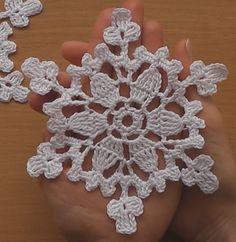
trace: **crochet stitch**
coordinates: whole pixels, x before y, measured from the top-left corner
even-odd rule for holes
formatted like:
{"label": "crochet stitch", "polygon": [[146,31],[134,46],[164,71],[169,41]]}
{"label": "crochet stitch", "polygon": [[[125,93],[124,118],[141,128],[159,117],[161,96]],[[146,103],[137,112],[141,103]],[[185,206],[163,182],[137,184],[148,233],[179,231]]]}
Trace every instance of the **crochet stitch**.
{"label": "crochet stitch", "polygon": [[23,103],[27,101],[27,96],[29,92],[29,89],[26,87],[21,86],[22,82],[23,82],[24,78],[22,73],[18,71],[14,71],[16,72],[13,72],[4,77],[0,77],[0,101],[3,102],[8,102],[12,99],[21,103]]}
{"label": "crochet stitch", "polygon": [[2,19],[9,18],[11,22],[14,27],[22,28],[28,26],[29,22],[29,18],[27,17],[38,14],[42,11],[43,6],[39,0],[5,0],[4,5],[6,11],[2,12],[0,12],[0,19]]}
{"label": "crochet stitch", "polygon": [[[185,151],[191,148],[202,149],[204,145],[204,139],[198,130],[205,128],[205,122],[196,116],[203,108],[201,102],[196,100],[190,101],[185,97],[187,87],[195,85],[199,95],[207,96],[215,93],[217,89],[216,83],[227,78],[227,68],[221,64],[206,65],[201,61],[195,61],[190,68],[190,75],[180,82],[178,76],[183,68],[182,63],[177,60],[169,60],[169,51],[167,47],[162,47],[152,54],[143,46],[138,47],[130,57],[129,44],[139,38],[141,33],[140,26],[131,21],[131,11],[122,8],[114,10],[112,17],[112,25],[104,30],[104,43],[98,44],[94,51],[94,57],[88,53],[83,56],[81,66],[69,65],[67,71],[71,79],[71,86],[67,88],[63,87],[57,80],[59,69],[54,62],[41,62],[36,58],[29,58],[22,64],[22,71],[31,81],[30,87],[36,93],[44,95],[53,90],[59,94],[57,99],[49,103],[44,103],[43,112],[49,116],[48,129],[54,136],[49,141],[39,145],[37,155],[29,159],[27,166],[28,173],[34,177],[43,175],[50,180],[60,175],[63,170],[63,162],[71,160],[71,167],[67,175],[68,179],[73,182],[84,181],[86,189],[90,191],[99,187],[103,197],[110,197],[115,193],[118,185],[121,189],[120,199],[111,199],[107,206],[107,215],[116,221],[116,231],[123,234],[132,234],[138,229],[135,218],[143,213],[143,199],[149,196],[153,189],[163,193],[166,187],[166,180],[177,181],[182,180],[185,185],[190,186],[197,184],[204,193],[212,193],[217,190],[219,183],[217,178],[211,171],[214,162],[210,156],[202,154],[192,160]],[[113,67],[115,75],[111,76],[102,72],[102,68],[105,63],[109,63]],[[118,55],[112,53],[108,45],[118,46],[121,51]],[[137,196],[129,196],[129,187],[134,187],[137,192]],[[69,115],[64,110],[70,107],[74,107],[78,110]],[[182,169],[175,164],[179,158],[186,164]],[[90,161],[92,168],[86,171],[83,164]],[[169,108],[174,102],[182,112]],[[84,84],[89,85],[89,92],[84,91]],[[186,138],[179,135],[184,131],[188,134]],[[140,73],[142,65],[146,63],[146,69]],[[66,147],[66,151],[62,153],[58,150]],[[164,159],[166,165],[160,166]],[[129,91],[123,95],[124,89]],[[145,176],[140,175],[141,171]]]}
{"label": "crochet stitch", "polygon": [[8,37],[13,33],[12,29],[7,22],[2,22],[0,25],[0,71],[6,72],[10,72],[13,68],[14,67],[14,63],[8,58],[8,56],[16,51],[16,45],[14,42],[10,41],[8,41]]}
{"label": "crochet stitch", "polygon": [[[40,1],[36,0],[5,0],[4,4],[6,12],[0,12],[0,19],[4,19],[9,17],[11,22],[14,27],[26,27],[29,23],[29,16],[37,14],[42,11],[42,5]],[[13,99],[17,101],[22,103],[27,102],[27,96],[29,92],[28,88],[21,86],[23,79],[23,75],[18,71],[16,71],[4,77],[0,77],[0,102],[9,102]],[[0,25],[0,71],[7,72],[7,73],[11,72],[14,67],[14,63],[7,56],[17,51],[16,50],[16,44],[13,42],[8,40],[9,35],[14,34],[12,29],[7,22],[2,22]]]}

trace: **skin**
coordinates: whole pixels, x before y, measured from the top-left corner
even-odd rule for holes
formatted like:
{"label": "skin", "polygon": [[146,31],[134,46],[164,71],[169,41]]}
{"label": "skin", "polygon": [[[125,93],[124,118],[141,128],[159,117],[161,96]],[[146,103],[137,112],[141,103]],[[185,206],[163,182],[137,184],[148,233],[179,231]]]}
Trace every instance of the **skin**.
{"label": "skin", "polygon": [[[205,145],[202,151],[195,150],[191,151],[191,157],[196,157],[201,153],[208,154],[214,159],[215,163],[213,170],[213,172],[218,177],[220,184],[219,190],[211,195],[205,195],[197,187],[189,188],[184,187],[182,197],[174,219],[171,228],[174,231],[186,241],[202,242],[206,241],[209,242],[236,241],[236,234],[235,230],[236,224],[236,163],[227,137],[224,128],[223,119],[221,114],[211,97],[199,97],[194,87],[188,91],[187,96],[189,100],[200,100],[203,105],[203,110],[197,115],[206,122],[206,128],[201,131],[202,134],[205,139]],[[182,75],[185,76],[189,74],[189,67],[193,61],[192,55],[185,52],[181,52],[181,46],[184,46],[182,41],[175,46],[175,58],[181,60],[185,67]]]}
{"label": "skin", "polygon": [[[184,241],[236,241],[224,239],[233,239],[232,229],[234,224],[236,194],[235,177],[236,171],[234,158],[230,149],[228,141],[224,131],[221,114],[211,99],[197,96],[196,89],[188,89],[187,96],[189,100],[201,100],[205,109],[198,116],[206,121],[207,127],[202,131],[206,144],[202,153],[211,155],[216,163],[213,171],[218,177],[220,181],[220,189],[215,194],[206,196],[197,188],[182,188],[182,184],[168,182],[166,191],[162,193],[153,192],[150,197],[143,201],[145,210],[144,214],[137,219],[138,230],[135,234],[127,236],[120,235],[115,232],[115,222],[106,216],[106,205],[111,199],[103,198],[99,190],[87,193],[82,182],[72,183],[66,178],[67,166],[61,176],[54,180],[47,180],[43,176],[39,178],[40,184],[52,208],[56,221],[69,242],[104,242],[135,241],[156,242],[160,240],[167,231],[176,233]],[[137,22],[142,28],[142,37],[130,45],[130,53],[141,44],[152,52],[164,45],[161,25],[155,21],[143,21],[143,4],[137,0],[129,0],[122,6],[132,11],[133,21]],[[77,65],[81,65],[81,59],[84,53],[88,52],[93,54],[92,50],[99,43],[103,42],[103,30],[110,25],[112,9],[102,11],[95,24],[90,42],[70,41],[63,44],[61,52],[63,57],[71,63]],[[189,73],[189,68],[193,59],[189,40],[184,39],[178,42],[173,50],[173,58],[182,61],[184,68],[179,77],[183,80]],[[56,98],[56,93],[52,92],[44,96],[33,93],[29,94],[29,104],[35,110],[41,113],[43,104]],[[60,83],[66,87],[71,84],[66,73],[60,73],[59,78]],[[43,135],[44,141],[48,141],[52,135],[45,131]],[[112,75],[112,70],[109,66],[105,66],[102,71]],[[199,151],[190,151],[193,158],[198,155]],[[89,87],[83,82],[84,89],[88,91]],[[178,111],[175,106],[170,106],[171,110]],[[69,109],[68,114],[74,111]],[[153,104],[155,108],[159,104]],[[162,159],[159,163],[165,163]],[[118,51],[113,47],[114,52]],[[131,190],[131,194],[135,192]]]}

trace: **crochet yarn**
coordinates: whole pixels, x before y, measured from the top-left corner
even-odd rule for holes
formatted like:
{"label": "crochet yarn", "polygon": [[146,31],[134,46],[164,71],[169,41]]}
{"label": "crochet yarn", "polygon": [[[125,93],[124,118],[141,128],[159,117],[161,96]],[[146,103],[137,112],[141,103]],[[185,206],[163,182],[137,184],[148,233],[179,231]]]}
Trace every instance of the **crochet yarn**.
{"label": "crochet yarn", "polygon": [[[199,131],[205,128],[205,122],[196,115],[204,108],[199,100],[190,101],[185,97],[187,87],[195,85],[199,95],[206,96],[214,94],[217,89],[216,84],[227,77],[227,68],[221,64],[206,65],[201,61],[194,61],[190,68],[190,75],[183,80],[179,80],[179,75],[183,68],[182,62],[175,60],[169,60],[169,51],[167,47],[160,48],[154,54],[149,52],[144,46],[139,46],[133,53],[129,53],[129,44],[139,38],[141,34],[140,26],[131,21],[131,12],[126,9],[120,8],[113,11],[111,26],[104,30],[104,43],[98,44],[94,51],[94,56],[87,53],[83,57],[81,66],[69,65],[67,71],[71,80],[70,88],[63,87],[57,80],[59,69],[55,63],[50,61],[41,62],[36,58],[29,58],[22,64],[22,71],[31,80],[30,87],[37,94],[44,95],[53,90],[59,94],[56,100],[44,104],[43,111],[49,116],[48,129],[53,135],[49,142],[40,144],[36,155],[29,159],[27,166],[28,173],[34,177],[43,175],[50,180],[60,175],[63,170],[63,162],[70,160],[71,166],[67,174],[69,180],[75,182],[83,181],[88,192],[98,187],[104,197],[110,197],[116,192],[118,185],[121,189],[120,198],[111,200],[107,206],[107,213],[110,218],[115,220],[117,232],[124,234],[132,234],[137,230],[136,217],[141,215],[144,210],[142,200],[148,197],[154,188],[157,192],[165,192],[166,180],[177,181],[181,180],[186,186],[198,185],[204,193],[212,193],[217,190],[219,183],[217,177],[211,172],[214,162],[210,156],[202,154],[193,159],[185,152],[191,148],[202,149],[204,145],[204,139]],[[112,76],[102,71],[105,63],[113,67],[114,72]],[[109,46],[115,46],[120,50],[119,54],[115,54],[111,51]],[[137,195],[129,196],[129,190],[132,186],[136,189]],[[182,169],[175,162],[181,158],[185,165]],[[85,162],[90,162],[91,169],[84,169]],[[64,111],[73,107],[74,112],[69,114]],[[63,148],[67,149],[63,153],[58,151]],[[89,90],[85,90],[84,85],[89,86]],[[177,108],[173,108],[174,103]]]}
{"label": "crochet yarn", "polygon": [[12,29],[7,22],[2,22],[0,25],[0,71],[9,73],[14,67],[14,63],[10,60],[8,56],[13,53],[16,52],[16,45],[14,42],[10,41],[8,41],[8,37],[13,33],[13,31]]}
{"label": "crochet yarn", "polygon": [[0,77],[0,102],[8,102],[12,99],[13,99],[18,102],[23,103],[27,101],[27,96],[29,92],[29,89],[26,87],[24,87],[21,85],[24,79],[23,75],[22,73],[18,71],[15,71],[11,73],[4,77]]}
{"label": "crochet yarn", "polygon": [[[8,103],[12,100],[22,103],[27,102],[27,96],[29,92],[28,88],[21,85],[23,82],[23,75],[21,72],[17,71],[10,73],[14,67],[14,63],[9,59],[9,55],[16,52],[16,44],[13,42],[8,40],[9,36],[13,34],[13,30],[7,22],[1,22],[0,27],[0,71],[11,74],[4,76],[0,76],[0,102]],[[15,27],[22,28],[28,26],[29,22],[29,18],[27,17],[40,13],[42,10],[42,5],[40,1],[36,0],[4,0],[4,6],[6,11],[0,13],[0,19],[4,19],[9,18],[11,24]]]}
{"label": "crochet yarn", "polygon": [[6,11],[2,12],[0,12],[0,19],[2,19],[9,18],[13,26],[18,28],[22,28],[28,26],[29,22],[29,16],[35,15],[40,13],[42,11],[43,7],[40,1],[38,0],[5,0],[4,5]]}

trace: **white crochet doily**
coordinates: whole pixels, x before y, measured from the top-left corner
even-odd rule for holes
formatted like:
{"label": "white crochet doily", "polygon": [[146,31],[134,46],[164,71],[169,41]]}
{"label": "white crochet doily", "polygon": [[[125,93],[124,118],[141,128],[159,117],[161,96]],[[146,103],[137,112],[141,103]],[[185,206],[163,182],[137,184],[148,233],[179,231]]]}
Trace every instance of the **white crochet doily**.
{"label": "white crochet doily", "polygon": [[[0,72],[10,73],[9,75],[4,76],[0,76],[0,102],[10,102],[12,99],[18,102],[22,103],[27,102],[27,96],[29,92],[28,88],[21,85],[23,81],[23,75],[19,71],[15,71],[11,73],[14,67],[14,63],[9,59],[9,55],[16,52],[16,44],[13,42],[8,40],[9,36],[13,34],[13,30],[8,23],[4,21],[0,23]],[[0,20],[3,19],[9,18],[11,23],[15,27],[22,28],[28,26],[29,22],[29,18],[27,17],[40,13],[42,10],[42,5],[40,1],[36,0],[5,0],[4,3],[5,11],[0,12]]]}
{"label": "white crochet doily", "polygon": [[0,101],[3,102],[8,102],[13,99],[16,101],[23,103],[27,101],[27,96],[29,92],[29,89],[26,87],[24,87],[21,85],[24,79],[23,75],[22,73],[18,71],[15,71],[11,73],[4,77],[0,77]]}
{"label": "white crochet doily", "polygon": [[4,3],[5,11],[1,12],[0,13],[0,19],[2,19],[9,18],[11,22],[14,27],[22,28],[28,26],[29,22],[29,16],[35,15],[41,12],[43,7],[42,6],[41,2],[38,0],[5,0]]}
{"label": "white crochet doily", "polygon": [[0,25],[0,71],[8,73],[13,69],[14,65],[14,63],[10,60],[8,56],[13,53],[16,52],[16,44],[13,42],[8,40],[9,36],[13,34],[13,30],[12,29],[7,22],[2,22]]}
{"label": "white crochet doily", "polygon": [[[98,187],[104,197],[110,197],[116,192],[117,188],[121,188],[120,198],[111,200],[107,206],[107,215],[116,221],[116,231],[123,234],[132,234],[137,230],[136,217],[143,213],[143,199],[149,196],[153,189],[163,193],[166,187],[166,180],[177,181],[181,180],[187,186],[198,185],[204,193],[213,193],[218,187],[218,179],[211,171],[214,162],[210,156],[203,154],[191,160],[186,151],[193,148],[202,149],[204,145],[204,139],[198,130],[205,128],[205,122],[196,116],[203,108],[201,102],[196,100],[190,102],[185,96],[186,88],[195,85],[199,95],[206,96],[214,94],[217,90],[216,83],[226,78],[227,70],[225,66],[221,64],[204,65],[203,61],[195,61],[190,68],[190,75],[181,82],[178,77],[183,67],[180,61],[174,60],[169,60],[169,52],[167,47],[160,48],[153,55],[142,45],[129,55],[129,44],[139,38],[141,33],[140,26],[131,21],[131,11],[122,8],[114,10],[112,17],[112,25],[104,30],[104,43],[98,44],[95,49],[94,56],[86,53],[82,59],[82,66],[69,65],[67,71],[71,78],[71,86],[67,88],[63,87],[57,80],[59,69],[55,62],[45,61],[41,62],[36,58],[29,58],[22,64],[22,71],[31,80],[30,87],[36,93],[44,95],[53,90],[60,95],[55,101],[43,105],[43,112],[49,116],[48,129],[53,135],[50,141],[39,145],[37,155],[29,159],[27,167],[28,173],[34,177],[43,175],[50,180],[60,175],[63,170],[63,162],[70,160],[71,166],[67,175],[68,179],[74,182],[83,181],[88,192]],[[115,74],[110,76],[101,70],[105,63],[109,63],[113,68]],[[119,54],[113,54],[108,46],[114,46],[121,50]],[[129,195],[129,190],[132,186],[136,189],[137,195]],[[181,169],[175,162],[180,159],[186,165]],[[174,111],[173,102],[182,112]],[[90,90],[84,90],[84,81],[88,85]],[[74,109],[73,113],[66,112],[69,108]],[[141,72],[144,63],[146,68]],[[128,91],[124,95],[124,88]],[[183,131],[185,136],[180,135]]]}

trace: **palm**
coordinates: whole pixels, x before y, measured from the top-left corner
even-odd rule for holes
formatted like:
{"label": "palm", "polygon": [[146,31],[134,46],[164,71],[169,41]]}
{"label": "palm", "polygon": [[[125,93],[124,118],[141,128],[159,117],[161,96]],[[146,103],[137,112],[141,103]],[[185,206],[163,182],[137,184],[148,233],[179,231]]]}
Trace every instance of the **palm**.
{"label": "palm", "polygon": [[[176,214],[176,216],[173,222],[172,229],[176,232],[183,238],[190,242],[193,238],[197,241],[203,241],[211,239],[214,241],[222,241],[222,238],[217,237],[217,231],[222,223],[229,223],[235,215],[233,211],[235,210],[235,206],[234,202],[236,198],[235,178],[236,170],[235,162],[226,136],[224,130],[222,118],[219,111],[210,99],[206,99],[200,98],[204,105],[204,109],[199,116],[206,121],[207,127],[203,132],[206,142],[203,153],[211,155],[215,161],[214,172],[218,177],[220,181],[220,189],[214,195],[204,195],[199,189],[195,188],[193,189],[185,188],[180,206]],[[191,156],[196,157],[200,153],[192,150]],[[194,89],[190,94],[193,97],[197,97]]]}
{"label": "palm", "polygon": [[[196,157],[201,153],[210,155],[215,161],[213,172],[219,178],[220,186],[219,190],[215,193],[211,195],[206,195],[196,187],[192,188],[185,187],[176,213],[171,225],[170,229],[181,237],[185,241],[221,241],[226,240],[216,236],[220,230],[220,228],[224,222],[227,226],[232,223],[232,220],[235,220],[235,209],[236,189],[235,183],[236,165],[224,128],[222,116],[219,110],[210,97],[200,97],[197,93],[196,89],[193,87],[187,91],[187,98],[190,100],[200,100],[203,105],[203,109],[198,115],[201,119],[205,120],[206,128],[200,132],[205,139],[205,145],[203,150],[192,150],[188,153],[192,158]],[[191,50],[188,54],[180,48],[183,43],[179,42],[176,47],[175,57],[183,63],[184,69],[181,75],[184,79],[189,73],[189,68],[193,61]]]}
{"label": "palm", "polygon": [[54,212],[56,221],[69,241],[78,241],[78,237],[83,241],[95,241],[99,239],[109,239],[112,241],[120,241],[121,237],[123,241],[157,241],[162,236],[170,222],[172,216],[177,202],[173,203],[174,199],[177,200],[178,192],[172,192],[177,189],[170,185],[165,194],[159,195],[155,193],[148,199],[144,203],[145,209],[145,213],[138,221],[138,232],[131,237],[122,237],[116,233],[114,225],[106,214],[106,206],[109,200],[102,197],[102,196],[98,190],[88,193],[85,189],[83,183],[73,183],[69,182],[64,173],[54,181],[47,181],[43,179],[42,183],[42,187]]}

